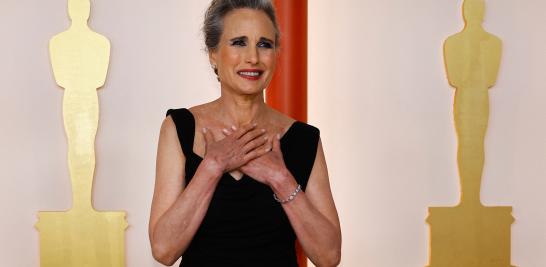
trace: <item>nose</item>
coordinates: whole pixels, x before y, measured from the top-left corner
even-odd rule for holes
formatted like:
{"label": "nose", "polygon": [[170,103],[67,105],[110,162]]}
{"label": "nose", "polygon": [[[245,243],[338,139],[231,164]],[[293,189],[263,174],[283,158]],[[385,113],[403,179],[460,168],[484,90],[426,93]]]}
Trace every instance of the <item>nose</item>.
{"label": "nose", "polygon": [[259,57],[257,47],[249,46],[248,47],[246,55],[246,62],[251,64],[254,65],[258,63],[259,61]]}

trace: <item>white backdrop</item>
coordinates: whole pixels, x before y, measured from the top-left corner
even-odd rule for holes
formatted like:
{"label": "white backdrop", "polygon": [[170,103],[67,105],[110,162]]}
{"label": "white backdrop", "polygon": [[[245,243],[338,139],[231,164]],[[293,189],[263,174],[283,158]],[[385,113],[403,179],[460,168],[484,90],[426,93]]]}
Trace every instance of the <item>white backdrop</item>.
{"label": "white backdrop", "polygon": [[[460,1],[408,0],[309,0],[309,121],[321,129],[335,198],[342,222],[343,244],[342,267],[421,267],[427,264],[428,245],[427,206],[453,206],[458,200],[458,179],[456,171],[456,141],[452,121],[452,90],[445,79],[441,47],[444,39],[462,28]],[[130,227],[126,233],[127,267],[159,266],[151,256],[147,235],[147,222],[153,186],[156,146],[160,125],[167,108],[186,107],[211,100],[218,96],[217,84],[208,64],[199,29],[207,1],[94,0],[90,24],[94,30],[108,37],[112,43],[111,65],[105,87],[100,90],[101,118],[97,141],[97,166],[94,191],[94,205],[99,210],[127,210]],[[33,227],[39,210],[66,210],[70,205],[70,184],[66,163],[66,147],[61,112],[62,90],[55,85],[49,65],[47,47],[48,39],[68,26],[65,0],[0,0],[0,205],[0,266],[38,266],[38,233]],[[489,0],[485,28],[504,40],[504,56],[497,84],[491,91],[491,118],[486,143],[486,165],[484,174],[482,198],[487,205],[512,205],[516,221],[512,229],[513,263],[519,267],[546,267],[546,165],[546,108],[541,103],[546,97],[546,2],[533,0]]]}

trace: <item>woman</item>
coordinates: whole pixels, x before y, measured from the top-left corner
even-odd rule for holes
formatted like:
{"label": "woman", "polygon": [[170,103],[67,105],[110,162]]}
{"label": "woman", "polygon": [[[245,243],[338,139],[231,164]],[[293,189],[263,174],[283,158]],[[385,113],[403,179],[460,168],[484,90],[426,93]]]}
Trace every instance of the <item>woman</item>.
{"label": "woman", "polygon": [[339,222],[330,189],[325,160],[317,129],[304,123],[296,121],[268,107],[264,102],[264,91],[272,78],[278,54],[279,34],[273,6],[269,0],[213,0],[205,16],[204,33],[210,61],[220,83],[221,96],[215,101],[187,109],[169,110],[161,128],[158,148],[156,181],[149,227],[149,234],[154,258],[165,265],[171,265],[182,256],[181,266],[279,266],[283,267],[298,266],[295,253],[296,236],[306,254],[316,266],[336,266],[340,260],[341,236]]}

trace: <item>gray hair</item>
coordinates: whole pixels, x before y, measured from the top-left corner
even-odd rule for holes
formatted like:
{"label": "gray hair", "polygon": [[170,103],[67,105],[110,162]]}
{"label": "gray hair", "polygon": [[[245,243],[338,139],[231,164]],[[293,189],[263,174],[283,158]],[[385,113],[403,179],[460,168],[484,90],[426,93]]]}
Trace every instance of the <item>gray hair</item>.
{"label": "gray hair", "polygon": [[280,33],[278,25],[276,20],[275,9],[271,1],[272,0],[213,0],[210,5],[205,14],[205,18],[203,28],[205,43],[207,51],[215,51],[218,47],[223,30],[223,18],[231,11],[238,9],[247,8],[262,11],[267,15],[274,25],[275,31],[275,46],[279,46]]}

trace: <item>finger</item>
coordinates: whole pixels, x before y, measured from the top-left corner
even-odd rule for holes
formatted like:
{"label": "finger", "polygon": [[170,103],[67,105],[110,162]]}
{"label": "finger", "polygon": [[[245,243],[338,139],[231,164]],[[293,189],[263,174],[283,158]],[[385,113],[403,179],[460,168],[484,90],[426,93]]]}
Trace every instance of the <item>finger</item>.
{"label": "finger", "polygon": [[245,164],[250,161],[254,159],[258,158],[266,154],[270,151],[270,148],[268,146],[264,148],[264,146],[261,146],[251,151],[244,156],[243,159],[245,163]]}
{"label": "finger", "polygon": [[239,139],[240,142],[244,145],[258,138],[266,133],[266,130],[264,129],[255,129],[248,132],[240,138]]}
{"label": "finger", "polygon": [[248,160],[249,161],[262,156],[268,153],[272,150],[272,143],[271,139],[275,139],[273,138],[268,138],[268,139],[265,143],[258,147],[248,152],[243,158],[244,160]]}
{"label": "finger", "polygon": [[262,148],[263,148],[264,152],[264,153],[268,153],[268,152],[272,151],[273,145],[273,144],[275,137],[270,137],[269,139],[268,137],[268,142],[265,143],[267,144],[264,144]]}
{"label": "finger", "polygon": [[282,151],[281,150],[280,145],[280,141],[281,137],[280,134],[277,134],[273,141],[273,145],[272,147],[273,151],[278,152]]}
{"label": "finger", "polygon": [[236,127],[232,126],[232,130],[233,128],[235,132],[235,138],[238,139],[245,135],[247,132],[251,131],[256,128],[257,124],[255,123],[251,123],[253,124],[244,125],[246,126],[240,127],[238,130]]}
{"label": "finger", "polygon": [[264,148],[265,153],[272,151],[274,139],[275,139],[275,136],[272,136],[268,138],[268,142],[267,143],[263,145],[263,150]]}
{"label": "finger", "polygon": [[270,139],[266,136],[262,137],[264,138],[256,138],[253,140],[244,145],[243,150],[244,153],[247,153],[252,150],[260,147],[265,145],[269,140]]}
{"label": "finger", "polygon": [[234,133],[230,130],[226,128],[224,128],[223,130],[222,128],[222,132],[225,136],[229,136]]}

